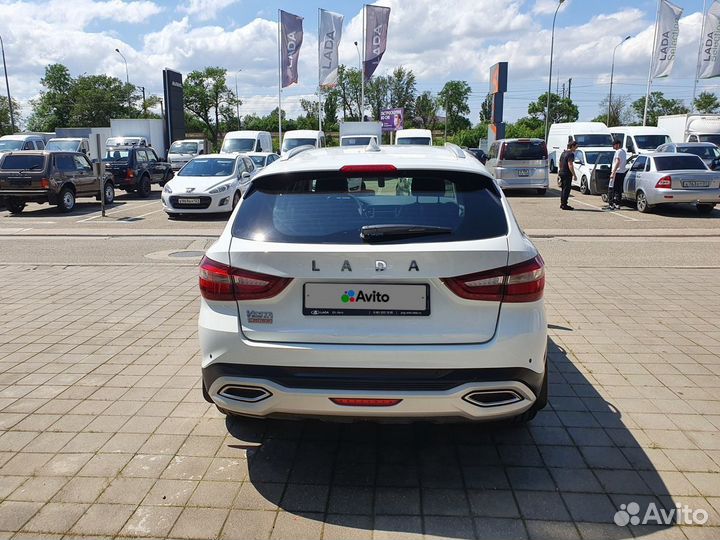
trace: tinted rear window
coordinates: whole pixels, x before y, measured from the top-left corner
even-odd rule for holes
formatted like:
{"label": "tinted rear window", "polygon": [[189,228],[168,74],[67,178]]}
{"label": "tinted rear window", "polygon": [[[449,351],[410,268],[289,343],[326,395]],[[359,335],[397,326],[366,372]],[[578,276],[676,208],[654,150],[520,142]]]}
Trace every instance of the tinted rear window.
{"label": "tinted rear window", "polygon": [[428,137],[401,137],[397,139],[396,144],[401,145],[431,145],[431,139]]}
{"label": "tinted rear window", "polygon": [[479,174],[433,171],[404,171],[390,176],[344,176],[337,173],[277,175],[256,180],[253,186],[246,194],[233,224],[233,236],[240,238],[273,242],[305,243],[361,244],[361,227],[373,225],[407,225],[451,228],[450,234],[418,236],[386,243],[446,242],[491,238],[507,234],[508,226],[500,195],[491,179]]}
{"label": "tinted rear window", "polygon": [[43,170],[45,157],[41,155],[7,155],[2,161],[1,168],[5,170]]}
{"label": "tinted rear window", "polygon": [[613,142],[612,136],[609,134],[578,134],[573,137],[575,141],[580,147],[599,146],[606,146],[611,147]]}
{"label": "tinted rear window", "polygon": [[503,159],[512,160],[541,160],[546,159],[546,148],[543,141],[513,141],[511,142],[506,142],[503,155]]}
{"label": "tinted rear window", "polygon": [[676,155],[678,156],[656,157],[655,160],[655,166],[658,171],[687,170],[707,170],[707,168],[703,161],[699,157],[692,155]]}

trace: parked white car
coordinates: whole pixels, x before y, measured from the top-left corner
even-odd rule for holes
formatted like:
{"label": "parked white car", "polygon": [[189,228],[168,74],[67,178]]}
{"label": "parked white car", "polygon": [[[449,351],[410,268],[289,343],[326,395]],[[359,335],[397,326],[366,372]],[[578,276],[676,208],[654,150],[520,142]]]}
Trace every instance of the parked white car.
{"label": "parked white car", "polygon": [[280,155],[284,155],[293,149],[302,146],[313,146],[316,148],[321,148],[325,147],[325,137],[324,132],[315,130],[292,130],[284,133]]}
{"label": "parked white car", "polygon": [[339,418],[444,420],[531,419],[547,402],[547,324],[543,301],[544,263],[536,248],[520,228],[501,190],[480,162],[455,145],[444,147],[382,146],[378,148],[333,148],[305,151],[261,170],[199,267],[200,294],[199,333],[204,397],[225,413],[258,417],[286,416]]}
{"label": "parked white car", "polygon": [[208,153],[209,143],[204,139],[184,139],[174,141],[168,151],[168,160],[173,171],[177,171],[185,165],[189,161],[196,156]]}
{"label": "parked white car", "polygon": [[612,161],[615,153],[612,148],[602,147],[586,147],[575,151],[575,159],[574,164],[576,176],[572,180],[572,186],[577,187],[582,193],[591,195],[606,194],[608,190],[610,174],[612,166]]}
{"label": "parked white car", "polygon": [[243,191],[247,189],[255,173],[255,168],[250,158],[239,154],[207,154],[192,159],[165,185],[161,197],[165,212],[171,217],[183,214],[231,212],[239,202]]}
{"label": "parked white car", "polygon": [[277,154],[272,152],[249,152],[245,154],[252,159],[255,167],[259,170],[269,165],[281,157]]}

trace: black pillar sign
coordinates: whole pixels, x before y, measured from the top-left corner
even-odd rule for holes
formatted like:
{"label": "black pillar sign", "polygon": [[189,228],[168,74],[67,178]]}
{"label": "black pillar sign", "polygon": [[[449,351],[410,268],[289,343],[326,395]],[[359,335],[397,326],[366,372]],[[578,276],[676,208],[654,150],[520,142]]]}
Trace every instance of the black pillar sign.
{"label": "black pillar sign", "polygon": [[165,124],[166,148],[174,141],[185,138],[185,131],[184,100],[182,78],[182,74],[166,68],[163,72]]}
{"label": "black pillar sign", "polygon": [[505,137],[505,124],[503,120],[504,94],[507,90],[508,72],[508,62],[500,62],[490,67],[490,91],[492,103],[491,120],[488,130],[488,146],[494,141]]}

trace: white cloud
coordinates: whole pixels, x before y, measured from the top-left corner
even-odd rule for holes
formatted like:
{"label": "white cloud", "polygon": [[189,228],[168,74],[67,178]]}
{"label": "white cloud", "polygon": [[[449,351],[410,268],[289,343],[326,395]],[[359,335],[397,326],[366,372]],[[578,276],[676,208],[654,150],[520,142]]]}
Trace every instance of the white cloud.
{"label": "white cloud", "polygon": [[[535,0],[535,3],[532,9],[532,13],[538,15],[545,15],[554,14],[556,9],[558,8],[558,0]],[[571,0],[566,0],[560,6],[559,13],[565,10],[571,2]]]}
{"label": "white cloud", "polygon": [[200,21],[206,21],[215,19],[218,13],[229,6],[238,2],[240,0],[188,0],[185,4],[178,6],[178,11],[185,13]]}

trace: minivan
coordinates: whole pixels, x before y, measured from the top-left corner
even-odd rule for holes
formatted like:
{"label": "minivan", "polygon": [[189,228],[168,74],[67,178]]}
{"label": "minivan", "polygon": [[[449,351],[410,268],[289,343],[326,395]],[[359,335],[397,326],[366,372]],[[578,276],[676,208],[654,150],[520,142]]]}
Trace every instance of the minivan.
{"label": "minivan", "polygon": [[425,129],[403,129],[397,131],[395,135],[395,145],[432,145],[432,134],[431,130]]}
{"label": "minivan", "polygon": [[295,147],[310,145],[316,148],[321,148],[325,147],[325,137],[324,132],[313,130],[292,130],[285,132],[284,135],[280,154],[284,155]]}
{"label": "minivan", "polygon": [[668,133],[663,129],[653,126],[618,126],[612,128],[611,132],[614,140],[619,140],[622,146],[631,155],[654,153],[657,147],[672,142]]}
{"label": "minivan", "polygon": [[269,152],[273,152],[272,138],[270,132],[266,131],[243,130],[231,131],[225,135],[221,148],[221,153]]}
{"label": "minivan", "polygon": [[536,138],[524,138],[520,139],[503,139],[493,142],[490,147],[485,165],[487,169],[495,178],[498,184],[503,190],[516,189],[535,189],[539,195],[544,195],[549,187],[548,160],[548,152],[544,140]]}
{"label": "minivan", "polygon": [[547,146],[550,171],[556,174],[560,156],[564,150],[566,150],[569,142],[574,141],[581,147],[605,147],[612,148],[613,139],[610,131],[604,123],[600,122],[570,122],[568,123],[555,123],[550,126],[547,139]]}

